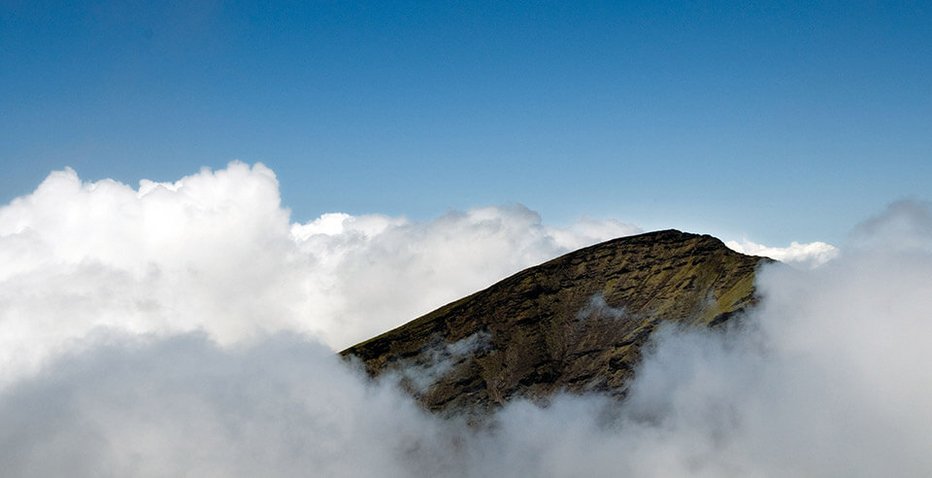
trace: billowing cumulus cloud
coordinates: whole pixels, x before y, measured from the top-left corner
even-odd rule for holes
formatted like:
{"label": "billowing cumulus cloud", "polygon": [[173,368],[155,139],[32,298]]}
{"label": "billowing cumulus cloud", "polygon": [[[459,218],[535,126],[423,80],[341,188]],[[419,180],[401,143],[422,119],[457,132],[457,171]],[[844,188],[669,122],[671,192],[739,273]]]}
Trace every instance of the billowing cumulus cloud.
{"label": "billowing cumulus cloud", "polygon": [[[47,365],[13,380],[10,374],[30,365],[7,351],[3,357],[7,380],[0,388],[0,468],[5,476],[332,476],[336,477],[639,476],[928,476],[932,471],[927,445],[932,434],[932,355],[926,343],[932,332],[932,240],[929,205],[902,202],[858,227],[845,253],[815,269],[769,266],[760,275],[761,304],[736,327],[721,333],[665,328],[655,338],[624,404],[597,395],[559,397],[547,408],[516,401],[496,414],[493,427],[476,429],[425,414],[390,381],[372,383],[335,357],[330,348],[341,327],[365,329],[365,311],[388,301],[387,287],[407,301],[434,290],[466,287],[457,272],[484,282],[572,245],[561,234],[583,243],[596,239],[582,229],[557,232],[524,208],[494,208],[455,213],[424,224],[382,216],[327,215],[307,224],[291,224],[280,205],[273,174],[263,167],[235,164],[223,171],[206,171],[173,184],[146,184],[137,190],[111,182],[81,183],[72,172],[55,173],[36,192],[0,209],[0,253],[10,264],[0,280],[0,327],[5,347],[46,351]],[[482,346],[481,338],[439,350],[442,359],[454,359],[462,347]],[[495,260],[507,261],[487,277],[477,270],[495,266]],[[248,201],[228,196],[241,189]]]}
{"label": "billowing cumulus cloud", "polygon": [[447,214],[426,223],[378,215],[326,214],[306,224],[291,224],[288,210],[282,207],[275,173],[263,166],[233,163],[221,171],[204,170],[170,184],[143,180],[137,189],[110,180],[83,182],[72,169],[52,173],[34,192],[0,208],[0,332],[0,378],[33,368],[60,347],[97,329],[114,329],[132,333],[166,335],[200,330],[224,346],[283,330],[312,334],[338,349],[383,331],[490,284],[521,269],[582,246],[639,231],[635,227],[614,221],[583,221],[563,229],[544,225],[539,215],[522,206],[482,208]]}
{"label": "billowing cumulus cloud", "polygon": [[839,253],[838,248],[830,244],[823,242],[799,243],[794,241],[787,247],[772,247],[744,240],[742,241],[727,241],[726,245],[731,249],[745,254],[762,256],[771,258],[785,263],[797,265],[807,268],[818,267],[837,257]]}

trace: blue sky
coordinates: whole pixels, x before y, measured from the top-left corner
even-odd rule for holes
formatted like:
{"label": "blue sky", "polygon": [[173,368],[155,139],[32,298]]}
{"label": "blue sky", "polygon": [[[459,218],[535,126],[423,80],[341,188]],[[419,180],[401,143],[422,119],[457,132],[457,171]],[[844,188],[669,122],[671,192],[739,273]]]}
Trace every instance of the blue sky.
{"label": "blue sky", "polygon": [[122,2],[56,3],[3,1],[0,20],[0,202],[31,191],[51,170],[71,166],[86,180],[111,177],[134,185],[138,179],[174,180],[203,166],[218,168],[235,159],[265,163],[278,173],[284,202],[301,222],[328,211],[398,214],[424,219],[454,208],[521,202],[553,224],[581,217],[614,218],[648,227],[676,227],[772,243],[819,240],[838,242],[855,223],[898,198],[932,199],[932,6],[922,2],[893,5],[857,2],[741,5],[719,3],[611,2],[597,3],[297,2],[276,4],[233,2]]}

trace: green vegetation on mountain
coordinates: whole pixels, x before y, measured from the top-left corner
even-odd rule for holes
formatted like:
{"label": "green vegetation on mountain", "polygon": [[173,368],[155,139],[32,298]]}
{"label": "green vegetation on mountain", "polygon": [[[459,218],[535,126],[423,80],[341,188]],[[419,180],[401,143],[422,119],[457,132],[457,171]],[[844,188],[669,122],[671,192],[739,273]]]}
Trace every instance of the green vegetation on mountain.
{"label": "green vegetation on mountain", "polygon": [[594,390],[623,395],[638,362],[641,349],[657,326],[665,322],[701,327],[716,326],[727,321],[754,303],[754,278],[757,267],[768,259],[735,253],[714,237],[667,230],[616,239],[575,251],[513,275],[481,291],[447,305],[395,329],[342,351],[342,355],[358,357],[371,377],[395,373],[427,409],[446,414],[481,412],[500,405],[514,397],[545,399],[558,391],[577,393]]}

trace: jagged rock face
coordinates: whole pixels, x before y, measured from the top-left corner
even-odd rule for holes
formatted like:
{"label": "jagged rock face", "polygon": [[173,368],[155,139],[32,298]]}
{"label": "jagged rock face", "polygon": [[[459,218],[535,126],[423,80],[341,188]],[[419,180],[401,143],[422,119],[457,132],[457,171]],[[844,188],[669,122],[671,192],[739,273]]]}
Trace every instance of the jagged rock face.
{"label": "jagged rock face", "polygon": [[696,326],[713,326],[724,322],[754,302],[754,273],[759,264],[769,259],[738,254],[713,237],[668,230],[615,239],[576,251],[511,276],[484,290],[447,305],[402,326],[341,352],[359,358],[370,375],[396,374],[428,409],[445,414],[482,413],[515,397],[545,399],[557,391],[580,392],[596,390],[622,395],[640,356],[640,350],[659,323],[670,322]]}

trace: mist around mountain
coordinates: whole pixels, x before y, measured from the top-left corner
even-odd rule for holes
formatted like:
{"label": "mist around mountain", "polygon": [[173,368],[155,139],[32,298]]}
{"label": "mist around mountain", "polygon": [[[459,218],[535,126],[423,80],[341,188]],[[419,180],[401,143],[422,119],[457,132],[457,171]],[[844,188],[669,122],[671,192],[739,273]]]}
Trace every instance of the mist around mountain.
{"label": "mist around mountain", "polygon": [[[235,164],[223,171],[205,171],[170,184],[144,182],[137,190],[112,181],[84,183],[69,171],[53,174],[34,192],[0,208],[0,465],[3,476],[282,476],[383,477],[596,476],[926,476],[932,474],[928,444],[932,429],[932,348],[932,207],[925,202],[898,202],[859,224],[831,260],[812,268],[781,266],[731,252],[713,238],[668,231],[630,237],[570,252],[609,238],[641,232],[614,222],[555,228],[526,208],[481,208],[421,222],[383,216],[331,217],[294,225],[280,202],[274,175],[264,167]],[[334,351],[365,328],[391,331],[359,346],[374,351],[369,362],[348,360]],[[427,312],[412,324],[427,333],[398,335],[391,328]],[[483,420],[447,412],[479,403]],[[432,314],[412,304],[454,302]],[[513,310],[518,323],[493,315]],[[507,279],[512,272],[540,263],[540,267]]]}

